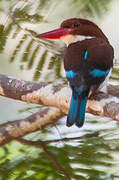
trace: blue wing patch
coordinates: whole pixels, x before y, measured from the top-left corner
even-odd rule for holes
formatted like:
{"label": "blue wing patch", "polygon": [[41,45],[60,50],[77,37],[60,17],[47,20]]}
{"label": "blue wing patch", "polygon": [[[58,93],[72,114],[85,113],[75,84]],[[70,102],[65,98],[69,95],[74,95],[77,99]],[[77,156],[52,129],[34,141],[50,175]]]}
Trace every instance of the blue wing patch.
{"label": "blue wing patch", "polygon": [[111,69],[109,69],[105,71],[97,69],[95,69],[89,73],[91,74],[91,75],[96,78],[97,77],[107,76],[110,70]]}
{"label": "blue wing patch", "polygon": [[76,73],[71,70],[67,71],[65,71],[66,73],[66,77],[69,78],[74,78],[76,75]]}
{"label": "blue wing patch", "polygon": [[88,51],[86,49],[84,56],[85,61],[86,60],[88,53]]}

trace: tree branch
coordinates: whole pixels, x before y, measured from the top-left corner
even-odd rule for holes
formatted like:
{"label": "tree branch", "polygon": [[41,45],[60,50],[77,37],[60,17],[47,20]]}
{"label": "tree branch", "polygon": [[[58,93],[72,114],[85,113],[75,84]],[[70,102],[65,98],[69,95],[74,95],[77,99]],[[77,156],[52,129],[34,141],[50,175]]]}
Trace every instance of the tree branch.
{"label": "tree branch", "polygon": [[[53,83],[54,84],[41,82],[37,83],[30,82],[16,79],[15,78],[3,75],[0,75],[0,94],[3,96],[15,99],[21,100],[27,102],[39,104],[47,106],[53,106],[59,108],[63,113],[67,114],[69,107],[70,102],[71,92],[70,88],[60,83],[59,84]],[[110,94],[101,93],[101,92],[92,97],[88,101],[86,111],[95,114],[102,116],[107,116],[111,118],[119,121],[119,98],[118,100],[119,94],[119,86],[114,86],[110,85],[109,87],[108,85],[108,93]]]}
{"label": "tree branch", "polygon": [[46,108],[41,108],[39,112],[35,113],[28,117],[24,119],[20,120],[13,121],[8,123],[3,123],[5,124],[0,125],[0,146],[5,144],[11,141],[12,140],[19,138],[29,133],[31,133],[38,130],[41,130],[48,125],[55,123],[57,120],[64,116],[64,115],[59,109],[51,107],[44,107]]}
{"label": "tree branch", "polygon": [[[21,80],[11,77],[3,75],[0,75],[0,94],[3,96],[15,99],[47,106],[55,106],[53,107],[48,107],[40,108],[39,112],[35,113],[28,117],[24,119],[7,123],[0,125],[0,145],[4,145],[12,140],[22,137],[27,134],[42,129],[48,125],[54,123],[68,112],[70,102],[71,92],[70,88],[60,83],[55,83],[51,84],[42,82],[38,83],[35,83]],[[107,116],[113,118],[111,119],[119,120],[119,86],[114,86],[110,85],[109,87],[108,85],[108,94],[102,93],[100,92],[91,97],[88,101],[86,111],[95,114],[102,116]],[[113,94],[113,96],[111,95],[110,94]]]}

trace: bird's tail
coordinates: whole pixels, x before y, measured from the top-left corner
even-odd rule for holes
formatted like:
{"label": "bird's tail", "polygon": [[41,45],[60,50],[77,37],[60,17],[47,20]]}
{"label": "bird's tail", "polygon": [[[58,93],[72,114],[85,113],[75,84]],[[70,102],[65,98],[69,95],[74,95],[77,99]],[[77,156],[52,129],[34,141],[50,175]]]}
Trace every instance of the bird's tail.
{"label": "bird's tail", "polygon": [[72,96],[71,100],[70,107],[67,119],[67,126],[69,127],[73,125],[73,124],[77,124],[75,125],[79,127],[83,126],[84,121],[85,117],[85,112],[87,100],[88,99],[89,89],[79,90],[75,88],[74,88],[72,92]]}

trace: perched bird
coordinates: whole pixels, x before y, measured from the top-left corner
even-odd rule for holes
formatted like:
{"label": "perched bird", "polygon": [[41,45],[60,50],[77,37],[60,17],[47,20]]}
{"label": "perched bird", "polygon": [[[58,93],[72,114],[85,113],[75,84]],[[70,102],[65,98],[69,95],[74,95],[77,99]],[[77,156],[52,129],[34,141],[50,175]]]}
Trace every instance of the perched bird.
{"label": "perched bird", "polygon": [[71,126],[74,124],[79,127],[80,127],[84,124],[86,104],[90,92],[94,93],[101,85],[107,77],[109,73],[113,66],[114,51],[107,38],[99,27],[94,23],[88,20],[79,18],[72,18],[62,22],[60,28],[44,33],[36,35],[37,38],[50,39],[60,39],[64,41],[67,46],[66,51],[64,57],[64,65],[66,76],[72,90],[72,95],[71,100],[70,107],[67,119],[67,126]]}

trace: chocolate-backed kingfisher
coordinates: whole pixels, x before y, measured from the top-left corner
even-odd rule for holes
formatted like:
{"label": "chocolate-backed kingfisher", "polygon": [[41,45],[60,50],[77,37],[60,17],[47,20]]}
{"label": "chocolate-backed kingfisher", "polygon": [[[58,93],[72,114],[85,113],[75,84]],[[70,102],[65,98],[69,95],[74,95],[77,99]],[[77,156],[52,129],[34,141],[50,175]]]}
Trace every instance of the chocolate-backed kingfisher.
{"label": "chocolate-backed kingfisher", "polygon": [[67,46],[64,57],[64,67],[66,74],[67,79],[72,90],[72,94],[69,112],[67,118],[67,126],[71,126],[74,124],[79,127],[80,127],[84,124],[86,104],[90,92],[94,93],[104,82],[107,78],[111,69],[112,69],[113,65],[114,51],[107,38],[99,27],[94,23],[88,20],[79,18],[73,18],[66,20],[61,23],[60,28],[47,32],[40,34],[36,36],[37,38],[50,39],[60,39],[65,42]]}

